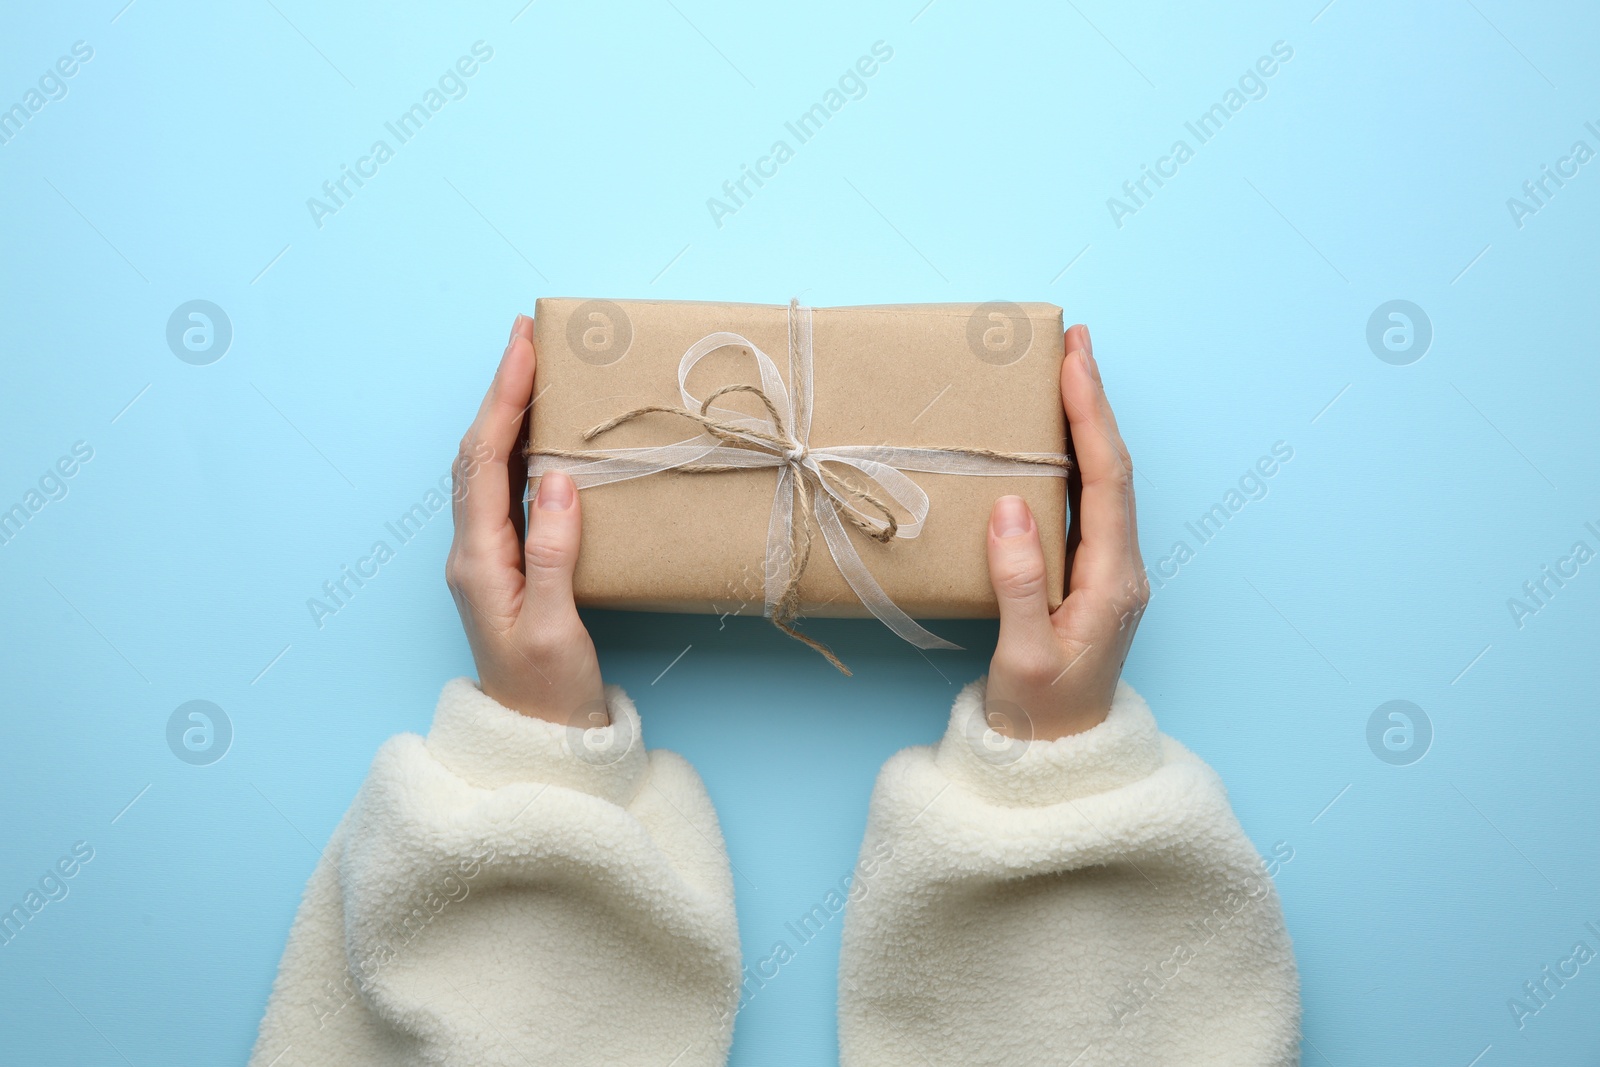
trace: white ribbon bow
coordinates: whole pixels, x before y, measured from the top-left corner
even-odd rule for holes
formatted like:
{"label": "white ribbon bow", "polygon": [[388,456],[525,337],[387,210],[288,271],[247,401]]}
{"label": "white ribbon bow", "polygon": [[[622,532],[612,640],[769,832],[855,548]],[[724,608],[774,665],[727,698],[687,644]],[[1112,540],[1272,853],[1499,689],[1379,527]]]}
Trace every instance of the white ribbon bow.
{"label": "white ribbon bow", "polygon": [[[839,493],[821,472],[824,462],[851,466],[880,486],[912,519],[899,524],[894,536],[909,539],[919,536],[931,506],[927,495],[904,471],[985,476],[1067,477],[1066,468],[935,448],[877,445],[809,446],[813,384],[812,309],[792,301],[789,360],[792,395],[771,358],[747,338],[732,332],[712,332],[688,348],[680,362],[678,377],[683,408],[699,412],[702,402],[687,389],[688,374],[708,354],[730,345],[750,349],[758,363],[762,390],[780,412],[788,412],[787,426],[779,427],[767,414],[757,417],[715,406],[706,412],[721,423],[787,439],[788,447],[779,455],[768,442],[752,438],[752,449],[727,445],[705,435],[663,446],[603,450],[606,458],[588,460],[562,456],[530,455],[530,478],[554,469],[567,472],[579,489],[648,476],[677,468],[705,463],[747,468],[779,468],[769,525],[764,572],[765,615],[770,617],[785,585],[797,478],[801,468],[811,471],[823,492],[812,494],[814,513],[839,572],[869,611],[899,636],[919,648],[961,649],[919,625],[895,604],[870,573],[849,536],[838,512],[841,508],[871,523],[882,523],[882,514],[861,511],[849,496]],[[1027,453],[1042,459],[1059,458],[1047,453]]]}

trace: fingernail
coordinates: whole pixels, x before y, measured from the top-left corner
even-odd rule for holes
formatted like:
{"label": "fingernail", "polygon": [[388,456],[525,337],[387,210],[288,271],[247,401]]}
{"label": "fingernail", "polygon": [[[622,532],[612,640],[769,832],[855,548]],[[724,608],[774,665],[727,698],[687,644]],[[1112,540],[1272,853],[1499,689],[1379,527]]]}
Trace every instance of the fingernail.
{"label": "fingernail", "polygon": [[1077,357],[1092,376],[1098,379],[1099,375],[1098,368],[1092,353],[1092,341],[1087,326],[1078,323],[1068,331],[1068,358]]}
{"label": "fingernail", "polygon": [[1085,368],[1097,383],[1102,380],[1098,365],[1090,349],[1086,348],[1080,350],[1079,354]]}
{"label": "fingernail", "polygon": [[513,344],[518,336],[522,324],[527,317],[519,313],[514,320],[508,340],[507,348]]}
{"label": "fingernail", "polygon": [[1080,354],[1088,348],[1090,344],[1087,333],[1087,328],[1081,324],[1075,324],[1066,331],[1066,346],[1068,355]]}
{"label": "fingernail", "polygon": [[1033,521],[1031,513],[1022,498],[1013,495],[1001,497],[997,502],[991,526],[999,538],[1009,538],[1025,534],[1031,529]]}
{"label": "fingernail", "polygon": [[538,509],[556,511],[565,510],[572,505],[575,495],[574,485],[570,477],[560,471],[553,471],[541,477],[536,499]]}

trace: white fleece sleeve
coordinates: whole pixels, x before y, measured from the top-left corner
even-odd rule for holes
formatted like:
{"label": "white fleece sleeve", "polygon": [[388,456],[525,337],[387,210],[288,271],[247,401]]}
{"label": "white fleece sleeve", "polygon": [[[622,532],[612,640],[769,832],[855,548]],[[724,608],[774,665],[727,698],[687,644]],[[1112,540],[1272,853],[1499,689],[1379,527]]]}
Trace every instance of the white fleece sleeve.
{"label": "white fleece sleeve", "polygon": [[842,1067],[924,1067],[928,1064],[1101,1067],[1105,1065],[1291,1065],[1299,1062],[1298,976],[1275,888],[1234,816],[1217,774],[1177,742],[1160,734],[1145,702],[1123,682],[1107,721],[1079,735],[1025,745],[988,731],[983,718],[984,684],[980,679],[958,695],[946,735],[937,746],[905,749],[889,760],[878,778],[844,928],[840,970],[839,1035]]}
{"label": "white fleece sleeve", "polygon": [[446,685],[427,739],[405,733],[386,742],[307,886],[257,1040],[250,1067],[361,1067],[404,1064],[519,1067],[627,1065],[720,1067],[726,1059],[739,992],[740,959],[730,871],[716,816],[699,778],[682,758],[666,751],[645,752],[635,707],[616,686],[605,693],[613,725],[588,732],[518,715],[494,702],[464,678]]}

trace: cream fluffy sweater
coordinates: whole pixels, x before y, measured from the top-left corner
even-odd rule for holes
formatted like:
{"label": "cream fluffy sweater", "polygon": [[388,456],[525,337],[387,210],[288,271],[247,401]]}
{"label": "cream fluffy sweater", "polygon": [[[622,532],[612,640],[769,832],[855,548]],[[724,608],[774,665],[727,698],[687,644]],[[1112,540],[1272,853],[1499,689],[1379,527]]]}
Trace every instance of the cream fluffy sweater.
{"label": "cream fluffy sweater", "polygon": [[[367,1067],[375,1064],[698,1067],[726,1062],[742,979],[731,875],[716,816],[695,771],[678,755],[644,749],[636,710],[619,688],[607,689],[613,726],[586,732],[516,715],[459,678],[445,686],[428,738],[405,734],[388,741],[305,890],[251,1061],[252,1067]],[[942,742],[897,753],[881,771],[849,896],[839,978],[839,1034],[843,1067],[1025,1065],[1284,1065],[1298,1062],[1298,991],[1293,957],[1273,885],[1210,768],[1158,730],[1145,703],[1124,683],[1106,722],[1082,735],[1030,744],[1006,740],[983,727],[981,681],[961,692]]]}

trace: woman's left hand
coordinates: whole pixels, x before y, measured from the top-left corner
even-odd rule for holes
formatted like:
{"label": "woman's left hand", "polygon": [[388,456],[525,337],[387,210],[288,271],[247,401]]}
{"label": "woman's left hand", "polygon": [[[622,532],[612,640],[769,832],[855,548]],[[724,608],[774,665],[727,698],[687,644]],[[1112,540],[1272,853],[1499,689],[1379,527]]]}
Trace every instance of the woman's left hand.
{"label": "woman's left hand", "polygon": [[1044,559],[1037,524],[1021,497],[1005,496],[995,503],[988,532],[988,560],[1000,611],[1000,631],[987,682],[986,717],[992,730],[1026,740],[1047,740],[1089,729],[1106,719],[1136,629],[1150,594],[1138,544],[1132,466],[1104,390],[1086,326],[1074,325],[1067,333],[1060,388],[1081,484],[1081,499],[1074,515],[1079,541],[1071,558],[1067,597],[1056,611],[1049,612]]}

